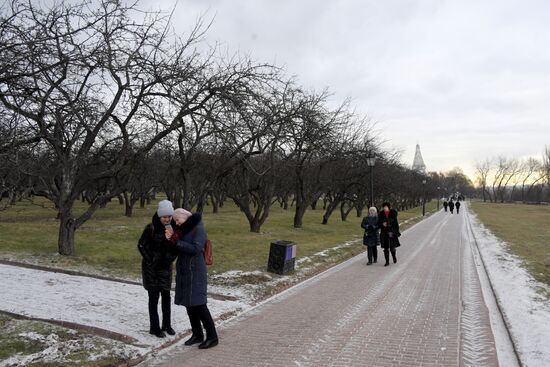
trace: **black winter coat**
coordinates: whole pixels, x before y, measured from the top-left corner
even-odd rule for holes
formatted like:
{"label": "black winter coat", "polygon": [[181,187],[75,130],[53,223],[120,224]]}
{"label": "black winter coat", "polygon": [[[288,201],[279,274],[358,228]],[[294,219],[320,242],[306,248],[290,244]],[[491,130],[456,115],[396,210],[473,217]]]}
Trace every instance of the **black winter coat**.
{"label": "black winter coat", "polygon": [[[380,236],[381,240],[381,247],[385,249],[399,247],[400,243],[398,238],[401,234],[399,230],[399,226],[397,218],[398,212],[394,209],[390,209],[388,219],[383,211],[380,211],[378,218],[379,218],[379,226],[381,230]],[[386,221],[387,226],[383,226]]]}
{"label": "black winter coat", "polygon": [[175,304],[186,306],[195,306],[207,304],[207,267],[203,256],[204,247],[207,237],[200,214],[195,213],[184,223],[177,228],[178,238],[176,245],[179,252],[176,267]]}
{"label": "black winter coat", "polygon": [[[142,256],[142,279],[144,288],[153,291],[170,290],[172,282],[172,273],[173,263],[177,256],[177,249],[165,238],[165,227],[161,222],[156,212],[152,218],[152,222],[146,226],[138,242],[138,249]],[[173,220],[171,224],[174,229],[176,225]]]}
{"label": "black winter coat", "polygon": [[370,217],[372,216],[367,216],[362,219],[361,227],[365,230],[363,238],[363,245],[371,247],[375,247],[380,244],[380,240],[378,219],[376,216]]}

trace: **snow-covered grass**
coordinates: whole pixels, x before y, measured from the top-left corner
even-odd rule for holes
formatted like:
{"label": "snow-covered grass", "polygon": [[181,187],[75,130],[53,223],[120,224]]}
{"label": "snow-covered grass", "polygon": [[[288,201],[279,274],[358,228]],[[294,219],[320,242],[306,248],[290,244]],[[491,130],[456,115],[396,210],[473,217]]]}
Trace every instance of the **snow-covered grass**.
{"label": "snow-covered grass", "polygon": [[135,357],[139,355],[139,348],[116,341],[103,338],[83,332],[64,328],[43,322],[16,319],[0,314],[0,325],[2,332],[0,336],[0,367],[27,366],[33,364],[50,365],[72,365],[96,367],[113,365]]}
{"label": "snow-covered grass", "polygon": [[470,214],[473,232],[495,294],[520,358],[524,366],[550,366],[550,306],[544,294],[550,294],[550,289],[546,284],[536,281],[526,270],[522,259],[509,253],[507,244],[503,242],[481,224],[475,215]]}

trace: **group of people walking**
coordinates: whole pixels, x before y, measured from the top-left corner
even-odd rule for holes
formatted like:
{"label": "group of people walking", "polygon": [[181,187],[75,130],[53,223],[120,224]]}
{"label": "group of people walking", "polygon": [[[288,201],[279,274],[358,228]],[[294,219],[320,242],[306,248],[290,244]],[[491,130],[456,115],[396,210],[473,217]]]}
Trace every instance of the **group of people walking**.
{"label": "group of people walking", "polygon": [[393,263],[397,263],[396,248],[400,246],[399,238],[401,234],[399,230],[399,224],[397,218],[398,214],[397,210],[393,209],[388,201],[382,204],[382,209],[379,213],[376,207],[369,207],[368,216],[364,217],[362,221],[361,226],[364,230],[363,244],[367,247],[368,260],[367,265],[371,265],[377,262],[378,254],[377,247],[381,246],[383,250],[385,261],[385,266],[390,266],[390,252],[392,257]]}
{"label": "group of people walking", "polygon": [[459,214],[460,207],[461,205],[460,200],[457,200],[456,202],[452,199],[450,200],[444,200],[443,203],[444,211],[447,212],[448,210],[448,208],[452,215],[454,211],[454,209],[456,209],[456,214]]}
{"label": "group of people walking", "polygon": [[[172,283],[173,267],[173,262],[176,261],[176,267],[175,304],[185,306],[187,311],[192,330],[192,336],[186,341],[185,345],[199,344],[199,349],[207,349],[218,345],[218,338],[214,322],[207,306],[207,267],[203,254],[207,236],[200,213],[192,213],[182,208],[174,209],[172,203],[167,200],[163,200],[158,203],[158,208],[152,218],[152,222],[146,226],[138,242],[138,248],[142,256],[142,274],[143,286],[148,292],[149,299],[148,303],[150,327],[150,333],[160,338],[175,334],[171,321],[171,300],[170,291]],[[159,320],[158,307],[159,298],[161,298],[162,325]],[[206,333],[206,340],[203,331],[203,326]]]}

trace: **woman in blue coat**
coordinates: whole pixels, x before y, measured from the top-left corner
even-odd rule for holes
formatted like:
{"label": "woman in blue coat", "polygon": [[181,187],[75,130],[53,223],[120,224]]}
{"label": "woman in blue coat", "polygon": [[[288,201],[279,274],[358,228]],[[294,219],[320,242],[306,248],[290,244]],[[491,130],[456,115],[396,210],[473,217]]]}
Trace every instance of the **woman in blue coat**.
{"label": "woman in blue coat", "polygon": [[378,220],[378,212],[376,207],[371,207],[368,212],[368,216],[364,217],[360,226],[365,230],[363,240],[363,245],[367,246],[368,258],[367,266],[377,262],[377,246],[380,245],[380,240]]}
{"label": "woman in blue coat", "polygon": [[[175,304],[182,305],[186,307],[192,329],[192,337],[186,341],[185,346],[200,343],[199,348],[206,349],[218,345],[218,338],[214,322],[207,306],[207,269],[203,253],[207,237],[200,213],[193,214],[185,209],[178,208],[174,211],[173,218],[178,226],[173,239],[179,252],[176,264]],[[203,325],[206,332],[206,340],[204,340]]]}

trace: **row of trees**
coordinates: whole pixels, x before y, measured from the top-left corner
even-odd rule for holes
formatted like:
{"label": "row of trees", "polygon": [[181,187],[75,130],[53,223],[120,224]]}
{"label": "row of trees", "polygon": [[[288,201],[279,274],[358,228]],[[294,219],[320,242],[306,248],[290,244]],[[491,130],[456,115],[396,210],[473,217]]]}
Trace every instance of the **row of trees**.
{"label": "row of trees", "polygon": [[524,202],[535,202],[550,201],[550,166],[550,148],[547,147],[541,159],[533,158],[520,159],[501,156],[490,159],[486,159],[476,164],[476,178],[480,188],[480,196],[484,201],[497,202],[519,201]]}
{"label": "row of trees", "polygon": [[[13,0],[2,4],[0,20],[0,168],[1,185],[0,204],[9,205],[24,197],[43,196],[55,205],[59,222],[59,254],[75,254],[74,234],[96,211],[118,196],[129,217],[137,201],[143,205],[158,192],[165,192],[175,205],[202,211],[208,202],[215,212],[228,199],[234,201],[248,219],[251,231],[259,232],[273,204],[294,208],[294,227],[301,227],[304,213],[320,201],[324,203],[323,224],[338,209],[343,220],[354,210],[359,217],[371,198],[370,181],[373,177],[375,204],[390,199],[399,208],[411,207],[434,195],[435,187],[445,187],[440,175],[427,177],[403,167],[395,154],[383,150],[373,124],[355,113],[348,100],[334,108],[328,92],[306,91],[275,66],[254,62],[244,57],[220,55],[218,49],[208,49],[202,40],[206,27],[199,21],[189,35],[182,38],[171,31],[169,14],[145,12],[116,0],[103,0],[97,3],[55,3],[48,7],[21,0]],[[75,215],[73,208],[78,199],[89,204],[83,213]],[[370,173],[366,157],[377,157],[374,178]]]}

